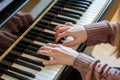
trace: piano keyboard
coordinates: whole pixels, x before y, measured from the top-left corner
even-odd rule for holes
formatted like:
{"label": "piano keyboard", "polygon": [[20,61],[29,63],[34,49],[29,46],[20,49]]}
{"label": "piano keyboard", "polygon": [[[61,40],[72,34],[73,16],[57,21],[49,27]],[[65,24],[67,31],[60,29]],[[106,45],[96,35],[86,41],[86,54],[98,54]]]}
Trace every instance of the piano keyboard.
{"label": "piano keyboard", "polygon": [[[64,70],[66,66],[64,65],[45,66],[42,63],[42,61],[46,60],[50,60],[50,58],[46,56],[36,54],[36,53],[39,48],[47,43],[54,43],[54,33],[55,33],[53,29],[58,25],[63,24],[67,22],[71,22],[82,27],[84,24],[88,24],[97,21],[97,18],[99,18],[101,14],[109,4],[112,1],[108,0],[58,0],[58,1],[56,0],[56,2],[44,16],[40,19],[38,18],[33,25],[35,26],[29,28],[26,30],[30,29],[29,30],[28,32],[25,31],[24,33],[24,30],[17,34],[21,36],[19,38],[16,42],[17,44],[13,46],[13,50],[12,48],[7,49],[9,50],[2,55],[2,52],[1,55],[0,60],[1,58],[0,67],[0,79],[3,80],[45,80],[59,80],[60,76]],[[62,39],[57,43],[61,43],[66,40],[64,39]],[[7,52],[8,54],[3,60],[2,58]],[[78,46],[74,48],[77,50]],[[26,34],[22,34],[25,33],[26,32]],[[66,39],[69,40],[69,38]]]}

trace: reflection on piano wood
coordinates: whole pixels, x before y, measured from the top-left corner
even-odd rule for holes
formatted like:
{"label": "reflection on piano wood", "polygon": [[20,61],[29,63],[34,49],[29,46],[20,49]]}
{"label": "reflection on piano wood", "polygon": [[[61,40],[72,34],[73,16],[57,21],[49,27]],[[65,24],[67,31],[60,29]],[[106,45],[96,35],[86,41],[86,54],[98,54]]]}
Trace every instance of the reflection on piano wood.
{"label": "reflection on piano wood", "polygon": [[[108,6],[111,1],[109,0],[54,0],[50,5],[27,30],[21,30],[20,33],[17,34],[20,35],[20,36],[6,52],[2,53],[1,52],[0,63],[0,78],[4,80],[14,80],[18,79],[23,80],[59,80],[62,73],[66,68],[68,66],[63,65],[49,66],[44,66],[42,63],[42,61],[46,60],[50,60],[50,58],[45,56],[36,54],[36,52],[39,48],[47,43],[51,42],[54,43],[54,33],[55,33],[53,29],[58,25],[63,24],[67,22],[71,22],[77,25],[82,26],[85,24],[88,24],[97,21],[100,16],[100,15]],[[58,43],[62,43],[64,40],[65,39],[61,39]],[[77,45],[75,48],[79,50]]]}

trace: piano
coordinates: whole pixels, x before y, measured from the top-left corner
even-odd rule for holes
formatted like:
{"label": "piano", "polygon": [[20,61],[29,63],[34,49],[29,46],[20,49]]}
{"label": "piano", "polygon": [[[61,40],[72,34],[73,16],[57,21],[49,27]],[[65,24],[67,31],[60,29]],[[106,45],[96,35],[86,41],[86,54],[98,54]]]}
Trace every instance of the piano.
{"label": "piano", "polygon": [[[39,8],[39,13],[34,11],[36,8],[32,11],[31,12],[34,18],[36,18],[34,23],[29,27],[26,29],[21,29],[21,31],[16,34],[20,36],[18,38],[3,54],[1,51],[0,56],[0,80],[67,80],[67,75],[68,77],[72,69],[70,66],[64,65],[44,66],[42,63],[42,61],[46,60],[50,60],[50,58],[45,56],[36,54],[37,50],[42,46],[48,43],[55,43],[54,40],[54,33],[55,33],[53,29],[58,25],[59,25],[63,24],[67,22],[71,22],[81,27],[86,24],[88,24],[99,21],[107,10],[113,1],[114,0],[41,0],[40,2],[41,6],[35,6]],[[80,44],[72,48],[79,52],[83,51],[85,48],[85,44],[83,43],[84,44]],[[69,37],[65,39],[61,39],[58,43],[60,44],[64,41],[68,41],[73,39],[70,37]],[[33,15],[36,14],[37,14],[37,16]]]}

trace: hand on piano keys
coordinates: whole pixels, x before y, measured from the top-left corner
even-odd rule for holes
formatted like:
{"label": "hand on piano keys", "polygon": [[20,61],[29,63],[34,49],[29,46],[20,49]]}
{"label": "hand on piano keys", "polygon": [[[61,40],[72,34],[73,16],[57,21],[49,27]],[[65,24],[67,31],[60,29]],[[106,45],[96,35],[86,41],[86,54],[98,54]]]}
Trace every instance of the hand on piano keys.
{"label": "hand on piano keys", "polygon": [[49,43],[49,44],[46,45],[40,48],[37,53],[43,55],[47,56],[52,57],[52,59],[47,61],[43,61],[43,64],[46,65],[60,65],[60,64],[64,65],[68,65],[72,66],[73,64],[73,62],[75,58],[78,54],[78,52],[77,52],[71,48],[63,46],[62,45]]}
{"label": "hand on piano keys", "polygon": [[64,41],[63,45],[68,46],[70,47],[75,46],[78,44],[85,42],[87,39],[87,33],[84,27],[79,27],[79,25],[75,25],[71,23],[66,23],[66,24],[58,26],[54,29],[56,30],[55,37],[55,41],[57,42],[62,38],[71,36],[72,38],[73,36],[73,40],[71,41],[64,42],[66,41]]}

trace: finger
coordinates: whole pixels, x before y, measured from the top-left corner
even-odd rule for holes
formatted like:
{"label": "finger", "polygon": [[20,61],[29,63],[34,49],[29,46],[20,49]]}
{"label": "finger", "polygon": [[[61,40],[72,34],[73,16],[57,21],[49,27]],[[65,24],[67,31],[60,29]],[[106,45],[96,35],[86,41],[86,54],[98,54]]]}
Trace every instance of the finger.
{"label": "finger", "polygon": [[64,42],[63,45],[66,46],[71,47],[76,45],[80,42],[79,41],[78,39],[74,39],[74,40],[68,42]]}
{"label": "finger", "polygon": [[114,69],[112,69],[111,73],[112,73],[111,77],[115,78],[115,74],[116,75],[118,70]]}
{"label": "finger", "polygon": [[66,27],[66,25],[64,23],[63,25],[59,25],[54,28],[55,31],[59,29],[61,27]]}
{"label": "finger", "polygon": [[117,77],[115,78],[120,79],[120,71],[118,71],[116,75]]}
{"label": "finger", "polygon": [[69,27],[59,27],[56,32],[55,35],[55,37],[60,33],[65,31],[69,29]]}
{"label": "finger", "polygon": [[69,26],[74,26],[74,24],[70,22],[66,22],[68,23],[64,23]]}
{"label": "finger", "polygon": [[37,54],[39,54],[47,56],[52,57],[52,54],[48,51],[42,50],[38,50]]}
{"label": "finger", "polygon": [[106,77],[107,75],[107,74],[110,68],[108,65],[104,70],[103,73]]}
{"label": "finger", "polygon": [[45,45],[53,48],[56,47],[59,47],[59,45],[51,43],[47,43],[49,44],[47,44]]}
{"label": "finger", "polygon": [[102,64],[98,69],[98,73],[101,74],[104,70],[107,65],[108,64]]}
{"label": "finger", "polygon": [[52,50],[52,47],[46,46],[44,46],[39,49],[41,50],[49,50],[47,51]]}
{"label": "finger", "polygon": [[52,65],[54,65],[58,63],[54,60],[50,60],[48,61],[44,61],[43,64],[47,66]]}
{"label": "finger", "polygon": [[68,32],[66,31],[62,33],[59,33],[57,37],[55,38],[55,42],[58,42],[61,38],[66,37],[72,35]]}

